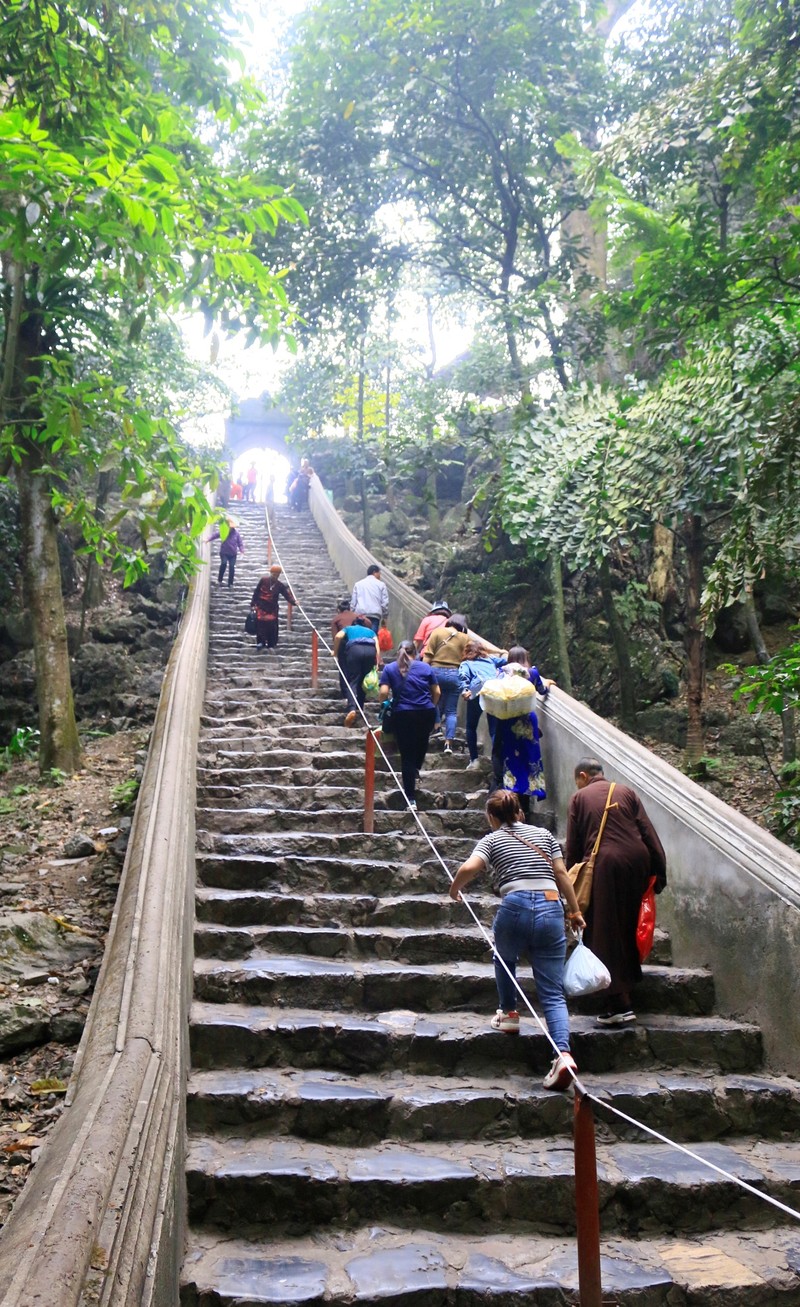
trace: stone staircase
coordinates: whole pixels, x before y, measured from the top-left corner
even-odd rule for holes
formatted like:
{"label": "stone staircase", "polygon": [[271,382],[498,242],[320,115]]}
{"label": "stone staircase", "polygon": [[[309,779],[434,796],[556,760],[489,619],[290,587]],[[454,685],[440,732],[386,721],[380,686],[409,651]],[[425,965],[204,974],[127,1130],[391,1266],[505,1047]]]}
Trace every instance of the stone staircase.
{"label": "stone staircase", "polygon": [[[310,633],[299,612],[275,651],[259,653],[242,631],[250,594],[267,561],[262,512],[245,506],[239,511],[247,550],[233,592],[212,583],[212,626],[207,695],[199,764],[195,996],[190,1025],[192,1072],[188,1088],[188,1241],[181,1300],[188,1305],[353,1303],[492,1305],[577,1303],[571,1097],[541,1089],[550,1049],[531,1019],[518,1039],[493,1033],[487,1022],[497,1003],[490,955],[464,909],[448,902],[444,873],[384,774],[377,779],[375,835],[363,835],[363,731],[345,729],[334,664],[321,649],[319,689],[310,690]],[[800,1204],[800,1093],[796,1081],[762,1076],[759,1029],[714,1015],[713,977],[705,970],[671,967],[668,939],[662,936],[638,994],[636,1028],[601,1029],[593,1022],[591,1001],[575,1006],[573,1047],[583,1080],[599,1096],[796,1209]],[[597,1117],[604,1302],[732,1307],[800,1303],[800,1224],[701,1165],[612,1117]],[[431,754],[421,780],[423,820],[452,869],[484,830],[482,776],[464,771],[466,757]],[[326,637],[341,585],[310,515],[278,510],[276,537],[282,561],[303,605]],[[491,923],[495,901],[475,894],[481,921]]]}

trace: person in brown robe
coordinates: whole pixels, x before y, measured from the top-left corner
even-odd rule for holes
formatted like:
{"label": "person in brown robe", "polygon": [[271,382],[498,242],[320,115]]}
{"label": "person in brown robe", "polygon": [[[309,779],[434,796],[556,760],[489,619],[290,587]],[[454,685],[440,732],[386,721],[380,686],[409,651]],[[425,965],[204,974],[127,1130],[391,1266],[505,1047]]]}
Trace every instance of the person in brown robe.
{"label": "person in brown robe", "polygon": [[[638,796],[630,787],[616,783],[594,868],[591,902],[585,914],[587,924],[583,936],[584,942],[605,964],[611,975],[611,985],[606,992],[609,1010],[596,1017],[600,1025],[622,1025],[637,1020],[631,1006],[631,988],[643,978],[635,939],[641,900],[651,876],[656,876],[655,892],[659,894],[666,884],[666,858],[663,846]],[[600,826],[610,787],[600,763],[594,758],[584,758],[575,767],[576,792],[569,802],[565,860],[568,868],[590,856]]]}
{"label": "person in brown robe", "polygon": [[279,630],[278,618],[279,600],[281,595],[290,605],[296,605],[297,601],[288,586],[280,580],[282,569],[277,563],[270,567],[269,573],[261,577],[254,590],[251,600],[251,606],[256,616],[256,647],[261,649],[277,647]]}

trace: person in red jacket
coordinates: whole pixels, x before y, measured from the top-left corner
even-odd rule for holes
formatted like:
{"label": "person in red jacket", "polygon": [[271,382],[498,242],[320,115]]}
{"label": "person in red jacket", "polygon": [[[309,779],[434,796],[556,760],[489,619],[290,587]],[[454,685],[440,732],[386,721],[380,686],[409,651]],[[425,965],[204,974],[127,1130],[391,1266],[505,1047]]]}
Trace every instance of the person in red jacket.
{"label": "person in red jacket", "polygon": [[288,586],[280,580],[281,570],[280,564],[274,564],[266,575],[262,576],[255,588],[251,601],[251,606],[256,615],[256,647],[260,649],[277,647],[279,630],[279,600],[281,596],[291,605],[298,603]]}

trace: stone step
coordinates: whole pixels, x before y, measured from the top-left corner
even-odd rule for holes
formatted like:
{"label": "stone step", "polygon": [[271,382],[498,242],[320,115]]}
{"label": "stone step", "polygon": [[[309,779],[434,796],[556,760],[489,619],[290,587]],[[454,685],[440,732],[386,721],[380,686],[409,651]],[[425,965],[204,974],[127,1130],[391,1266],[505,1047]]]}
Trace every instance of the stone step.
{"label": "stone step", "polygon": [[[363,769],[351,768],[331,775],[330,769],[317,774],[310,768],[283,769],[273,777],[274,784],[242,782],[229,784],[205,782],[198,787],[198,798],[205,806],[218,809],[236,807],[276,810],[286,804],[287,788],[293,788],[292,801],[299,808],[311,808],[328,803],[332,810],[360,807],[363,812],[364,786]],[[446,810],[466,810],[479,813],[484,830],[486,826],[484,811],[488,792],[484,789],[472,793],[453,791],[449,793],[418,794],[419,811]],[[407,806],[404,797],[389,776],[380,778],[374,794],[375,811],[405,811]],[[425,773],[419,783],[425,785]]]}
{"label": "stone step", "polygon": [[[404,829],[367,834],[356,831],[294,830],[283,831],[274,816],[264,822],[260,833],[229,834],[198,829],[197,848],[200,853],[235,854],[241,857],[271,858],[304,855],[322,859],[332,856],[365,860],[393,860],[420,865],[436,857],[430,842],[420,831],[412,813],[404,813]],[[475,836],[452,837],[438,835],[435,842],[436,853],[455,869],[471,851]],[[422,816],[426,826],[432,814],[425,812]],[[447,881],[442,871],[442,886]]]}
{"label": "stone step", "polygon": [[[377,958],[412,964],[440,964],[446,961],[485,961],[490,955],[490,947],[476,927],[450,924],[448,905],[440,902],[438,923],[435,918],[429,926],[393,926],[383,913],[378,924],[349,923],[342,925],[324,917],[325,903],[311,910],[317,919],[307,923],[303,909],[304,900],[296,898],[286,907],[278,907],[279,920],[257,923],[198,922],[194,935],[196,957],[238,959],[256,953],[260,956],[295,954],[323,958]],[[490,933],[496,907],[495,901],[482,900],[473,906],[486,931]],[[657,952],[648,959],[649,976],[657,965],[669,965],[669,957],[660,964]],[[362,899],[360,908],[354,911],[363,918],[366,910]],[[304,919],[287,921],[285,917],[296,914]],[[598,997],[598,1006],[603,1007],[602,992]],[[637,989],[637,1003],[641,1008],[642,1000]]]}
{"label": "stone step", "polygon": [[[269,1244],[207,1230],[192,1234],[182,1276],[181,1307],[274,1307],[288,1302],[333,1307],[380,1303],[388,1307],[445,1307],[452,1304],[462,1307],[520,1307],[535,1303],[547,1307],[578,1301],[577,1253],[574,1240],[517,1232],[506,1223],[501,1233],[484,1225],[467,1235],[402,1229],[383,1223],[377,1227],[331,1227],[304,1238],[270,1238]],[[608,1239],[603,1245],[601,1268],[603,1301],[657,1307],[788,1307],[800,1301],[796,1226],[736,1235],[729,1233]]]}
{"label": "stone step", "polygon": [[[194,1068],[270,1066],[340,1070],[350,1073],[394,1068],[422,1076],[448,1074],[502,1076],[513,1070],[540,1078],[551,1062],[551,1044],[532,1019],[523,1018],[520,1036],[504,1036],[490,1029],[488,1010],[484,1016],[454,1012],[421,1014],[405,1009],[374,1014],[265,1007],[237,1003],[221,1004],[194,1001],[189,1025]],[[759,1071],[762,1055],[761,1031],[755,1026],[715,1016],[684,1017],[650,1014],[631,1027],[599,1028],[590,1015],[571,1017],[571,1043],[581,1072],[596,1073],[629,1069],[699,1068],[744,1074]]]}
{"label": "stone step", "polygon": [[[193,1136],[187,1149],[187,1186],[190,1220],[237,1231],[243,1221],[264,1226],[274,1234],[304,1235],[316,1227],[368,1224],[389,1220],[400,1227],[467,1231],[504,1214],[519,1229],[570,1234],[575,1232],[573,1147],[566,1141],[559,1147],[541,1140],[473,1141],[454,1151],[436,1143],[389,1141],[368,1149],[281,1138]],[[633,1237],[641,1231],[700,1234],[709,1228],[733,1230],[754,1222],[767,1229],[779,1223],[778,1212],[757,1197],[675,1149],[659,1142],[597,1144],[601,1232]],[[800,1144],[740,1138],[733,1143],[703,1142],[693,1146],[704,1159],[789,1205],[800,1180]],[[565,1095],[563,1111],[569,1116],[570,1104]]]}
{"label": "stone step", "polygon": [[[295,924],[264,924],[232,927],[223,925],[197,925],[194,936],[195,957],[229,959],[245,958],[257,950],[261,956],[271,953],[326,958],[378,958],[413,964],[464,960],[483,961],[489,955],[486,942],[474,928],[455,928],[443,925],[433,929],[393,928],[386,925],[345,929],[317,924],[310,926]],[[494,914],[490,910],[486,918],[487,929]]]}
{"label": "stone step", "polygon": [[[194,991],[199,1000],[289,1006],[302,1002],[316,1008],[332,1007],[372,1012],[405,1006],[421,1013],[445,1010],[491,1012],[497,1007],[493,964],[454,960],[446,964],[400,963],[367,956],[352,960],[316,956],[272,954],[254,944],[251,955],[233,958],[197,957],[194,966]],[[635,996],[638,1012],[666,1012],[692,1016],[709,1014],[713,1006],[714,991],[712,974],[704,969],[646,966]],[[249,931],[237,928],[215,927],[217,940],[226,935],[230,947],[279,928],[256,927]],[[533,983],[520,965],[518,972],[524,993],[533,992]],[[602,996],[591,996],[590,1009],[602,1007]],[[286,927],[290,940],[300,936],[297,927]],[[580,1000],[575,1006],[582,1006],[590,1000]]]}
{"label": "stone step", "polygon": [[364,856],[374,849],[374,843],[364,844],[361,857],[345,848],[340,855],[329,853],[314,854],[312,841],[310,849],[271,856],[267,854],[201,853],[196,856],[197,877],[203,886],[237,890],[261,890],[271,892],[295,890],[311,894],[327,892],[360,893],[376,896],[393,895],[404,892],[438,893],[445,898],[447,879],[439,863],[431,859],[409,862],[375,856]]}
{"label": "stone step", "polygon": [[[361,1146],[387,1139],[424,1140],[497,1139],[572,1136],[572,1112],[564,1110],[563,1098],[545,1089],[528,1075],[507,1074],[497,1078],[430,1076],[424,1080],[393,1070],[374,1075],[352,1076],[341,1072],[236,1068],[193,1072],[188,1085],[188,1126],[195,1131],[245,1130],[250,1134],[292,1135],[306,1139]],[[724,1138],[742,1134],[778,1140],[800,1129],[800,1086],[793,1080],[705,1073],[625,1071],[610,1075],[582,1074],[582,1082],[591,1093],[678,1142]],[[598,1137],[608,1142],[617,1137],[640,1141],[642,1132],[596,1107]]]}
{"label": "stone step", "polygon": [[[324,807],[262,808],[227,807],[213,808],[197,806],[197,827],[205,833],[217,832],[231,836],[257,834],[273,823],[286,833],[295,829],[306,834],[320,832],[357,832],[363,829],[363,795],[359,795],[362,801],[351,808],[339,807],[331,802]],[[442,835],[459,836],[464,842],[463,851],[465,858],[471,850],[468,846],[486,833],[486,820],[482,809],[445,809],[433,808],[425,812],[425,827],[436,840]],[[407,831],[417,826],[407,809],[376,809],[374,815],[375,835]]]}

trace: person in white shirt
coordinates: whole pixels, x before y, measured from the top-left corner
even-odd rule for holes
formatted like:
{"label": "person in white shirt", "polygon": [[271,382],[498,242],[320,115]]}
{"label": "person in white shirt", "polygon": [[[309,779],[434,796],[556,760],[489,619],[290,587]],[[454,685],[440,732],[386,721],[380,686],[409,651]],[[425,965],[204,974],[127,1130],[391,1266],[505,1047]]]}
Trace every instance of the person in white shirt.
{"label": "person in white shirt", "polygon": [[388,617],[389,609],[389,596],[387,587],[381,579],[381,571],[379,565],[371,564],[367,570],[367,576],[354,584],[351,599],[351,610],[365,616],[374,630],[378,631],[381,620]]}

